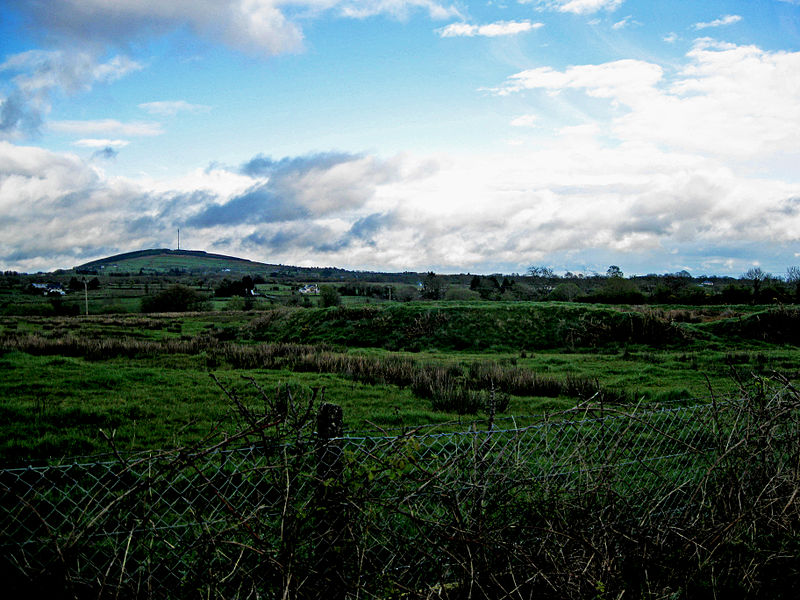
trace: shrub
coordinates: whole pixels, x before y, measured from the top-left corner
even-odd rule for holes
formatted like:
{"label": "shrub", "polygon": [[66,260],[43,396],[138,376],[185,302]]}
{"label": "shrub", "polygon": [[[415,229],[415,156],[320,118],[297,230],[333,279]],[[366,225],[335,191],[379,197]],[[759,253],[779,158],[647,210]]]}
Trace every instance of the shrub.
{"label": "shrub", "polygon": [[575,283],[562,283],[557,285],[549,295],[549,300],[562,301],[572,301],[582,293],[580,289]]}
{"label": "shrub", "polygon": [[479,293],[470,289],[459,287],[450,287],[445,293],[444,299],[451,301],[463,301],[476,300],[480,299]]}
{"label": "shrub", "polygon": [[176,284],[167,288],[155,295],[142,298],[141,303],[141,312],[183,312],[193,310],[208,310],[208,302],[207,298],[191,288],[180,284]]}
{"label": "shrub", "polygon": [[321,305],[324,307],[328,307],[339,306],[341,303],[341,299],[340,295],[334,286],[328,285],[324,285],[320,287],[320,295]]}

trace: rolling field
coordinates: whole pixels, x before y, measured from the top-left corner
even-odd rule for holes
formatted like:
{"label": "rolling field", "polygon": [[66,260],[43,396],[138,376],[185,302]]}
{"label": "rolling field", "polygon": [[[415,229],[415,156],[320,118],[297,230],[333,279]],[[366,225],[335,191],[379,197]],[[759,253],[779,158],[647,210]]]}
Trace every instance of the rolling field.
{"label": "rolling field", "polygon": [[210,375],[254,405],[263,400],[246,378],[251,378],[270,395],[288,385],[300,396],[324,389],[324,399],[341,405],[350,431],[454,422],[463,424],[486,416],[483,404],[491,387],[501,396],[505,415],[539,415],[589,402],[626,403],[700,402],[736,391],[737,377],[778,372],[797,382],[800,357],[797,341],[798,310],[725,307],[699,315],[678,307],[629,308],[555,303],[389,303],[388,304],[330,308],[300,308],[172,314],[51,317],[3,317],[0,321],[0,397],[0,461],[14,463],[97,453],[115,448],[127,450],[173,447],[197,442],[212,433],[238,426],[230,400]]}
{"label": "rolling field", "polygon": [[[0,457],[5,495],[1,520],[7,543],[0,569],[12,590],[59,590],[78,583],[85,597],[155,597],[140,584],[170,590],[175,597],[261,595],[324,597],[329,574],[350,574],[346,588],[369,597],[421,597],[463,598],[478,583],[486,598],[551,597],[602,598],[787,597],[797,581],[797,451],[800,311],[795,308],[731,307],[704,309],[539,303],[358,303],[328,308],[278,307],[186,313],[0,317]],[[323,441],[316,412],[323,400],[342,406],[345,438]]]}

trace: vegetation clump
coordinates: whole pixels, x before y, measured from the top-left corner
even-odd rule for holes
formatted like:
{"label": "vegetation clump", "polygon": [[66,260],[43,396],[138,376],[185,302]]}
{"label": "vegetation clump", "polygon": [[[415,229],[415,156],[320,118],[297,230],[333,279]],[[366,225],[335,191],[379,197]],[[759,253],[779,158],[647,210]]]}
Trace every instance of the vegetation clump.
{"label": "vegetation clump", "polygon": [[206,297],[195,290],[187,286],[179,284],[175,284],[151,296],[146,296],[141,299],[141,309],[143,313],[170,312],[180,312],[206,310],[209,306]]}

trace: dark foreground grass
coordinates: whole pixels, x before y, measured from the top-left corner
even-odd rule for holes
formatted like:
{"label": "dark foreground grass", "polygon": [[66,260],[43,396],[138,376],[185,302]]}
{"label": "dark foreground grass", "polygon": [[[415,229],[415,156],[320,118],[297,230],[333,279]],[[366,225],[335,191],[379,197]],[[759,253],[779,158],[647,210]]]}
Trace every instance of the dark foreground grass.
{"label": "dark foreground grass", "polygon": [[[251,384],[246,391],[220,386],[238,406],[243,425],[229,437],[220,434],[193,448],[170,452],[124,455],[42,468],[0,469],[0,526],[3,542],[0,570],[8,597],[131,598],[263,597],[302,598],[526,599],[643,598],[658,600],[729,598],[795,598],[800,584],[800,489],[797,470],[800,453],[800,392],[783,377],[747,379],[735,397],[708,405],[668,410],[617,410],[605,415],[569,415],[517,431],[463,431],[447,434],[319,440],[308,396],[274,403]],[[241,406],[251,396],[264,404],[258,411]],[[336,412],[329,404],[319,411],[330,416]]]}

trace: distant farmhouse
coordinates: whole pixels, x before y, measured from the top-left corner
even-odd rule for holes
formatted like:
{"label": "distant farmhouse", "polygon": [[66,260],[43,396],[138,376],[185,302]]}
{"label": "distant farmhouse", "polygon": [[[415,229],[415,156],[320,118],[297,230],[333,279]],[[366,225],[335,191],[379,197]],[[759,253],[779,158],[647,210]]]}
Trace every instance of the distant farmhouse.
{"label": "distant farmhouse", "polygon": [[319,288],[317,284],[307,284],[298,290],[300,294],[309,295],[319,295]]}
{"label": "distant farmhouse", "polygon": [[66,292],[62,288],[60,284],[42,283],[31,283],[32,287],[35,289],[42,290],[43,296],[54,295],[66,295]]}

